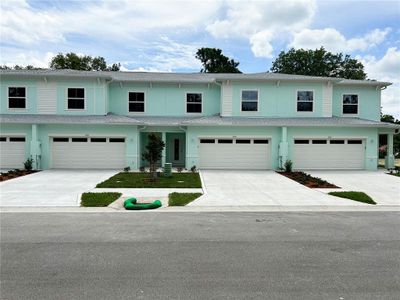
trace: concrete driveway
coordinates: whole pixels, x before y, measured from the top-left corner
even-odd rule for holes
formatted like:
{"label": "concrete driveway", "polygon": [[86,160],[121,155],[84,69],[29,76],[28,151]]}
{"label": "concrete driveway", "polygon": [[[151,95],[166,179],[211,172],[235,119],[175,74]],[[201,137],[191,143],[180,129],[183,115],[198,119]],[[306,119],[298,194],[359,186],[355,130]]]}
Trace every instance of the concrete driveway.
{"label": "concrete driveway", "polygon": [[0,183],[0,206],[79,206],[80,202],[78,198],[78,195],[95,187],[96,184],[110,177],[119,171],[113,170],[45,170],[40,172],[6,181]]}
{"label": "concrete driveway", "polygon": [[254,205],[263,206],[271,205],[284,206],[325,205],[333,206],[338,205],[352,206],[353,205],[368,205],[365,204],[328,195],[320,191],[314,190],[306,187],[273,171],[213,170],[202,170],[201,173],[203,179],[205,194],[193,202],[188,206],[250,206]]}
{"label": "concrete driveway", "polygon": [[386,171],[380,170],[376,171],[306,171],[314,176],[320,177],[342,188],[342,190],[353,191],[359,191],[364,192],[374,199],[378,205],[400,205],[400,178],[392,175],[385,174]]}

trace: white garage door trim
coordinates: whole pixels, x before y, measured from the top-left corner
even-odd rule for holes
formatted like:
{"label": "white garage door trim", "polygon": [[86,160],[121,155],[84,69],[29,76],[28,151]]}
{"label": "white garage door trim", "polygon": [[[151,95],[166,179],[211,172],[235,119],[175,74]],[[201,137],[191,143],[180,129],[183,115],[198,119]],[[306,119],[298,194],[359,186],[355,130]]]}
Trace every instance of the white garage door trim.
{"label": "white garage door trim", "polygon": [[8,169],[17,168],[21,169],[25,166],[23,164],[26,160],[26,135],[5,134],[0,135],[0,169]]}
{"label": "white garage door trim", "polygon": [[271,169],[271,163],[270,148],[271,140],[269,137],[250,137],[244,136],[239,137],[217,136],[219,137],[212,136],[210,137],[199,137],[199,168],[204,169]]}
{"label": "white garage door trim", "polygon": [[365,138],[360,138],[356,137],[348,138],[333,137],[329,139],[318,137],[309,137],[303,138],[297,137],[293,139],[293,167],[296,169],[365,169]]}
{"label": "white garage door trim", "polygon": [[126,166],[126,137],[108,136],[94,136],[88,137],[84,136],[70,135],[68,136],[52,136],[51,138],[52,168],[85,169],[120,169]]}

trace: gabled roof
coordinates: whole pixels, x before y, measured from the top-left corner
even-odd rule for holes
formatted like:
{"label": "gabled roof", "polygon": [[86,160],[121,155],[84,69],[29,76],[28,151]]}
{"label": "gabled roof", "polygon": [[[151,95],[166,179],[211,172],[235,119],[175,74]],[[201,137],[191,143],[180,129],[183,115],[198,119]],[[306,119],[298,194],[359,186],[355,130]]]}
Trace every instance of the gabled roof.
{"label": "gabled roof", "polygon": [[372,80],[352,80],[340,78],[298,75],[275,73],[266,72],[245,74],[241,73],[177,73],[147,72],[101,71],[91,71],[61,70],[42,69],[38,70],[0,70],[0,76],[23,77],[51,77],[60,78],[64,77],[71,78],[99,78],[111,81],[122,82],[134,81],[137,82],[152,82],[175,83],[213,83],[227,81],[275,81],[320,82],[325,82],[329,81],[334,84],[359,85],[387,86],[392,84],[389,82],[383,82]]}
{"label": "gabled roof", "polygon": [[217,116],[195,117],[150,116],[122,116],[109,113],[109,114],[104,116],[100,115],[81,116],[71,115],[62,115],[10,114],[0,114],[0,123],[7,124],[90,124],[121,125],[156,126],[254,126],[277,127],[285,126],[292,127],[319,127],[323,126],[330,127],[364,127],[387,128],[399,129],[400,125],[351,117],[316,117],[281,118],[251,117],[223,117]]}

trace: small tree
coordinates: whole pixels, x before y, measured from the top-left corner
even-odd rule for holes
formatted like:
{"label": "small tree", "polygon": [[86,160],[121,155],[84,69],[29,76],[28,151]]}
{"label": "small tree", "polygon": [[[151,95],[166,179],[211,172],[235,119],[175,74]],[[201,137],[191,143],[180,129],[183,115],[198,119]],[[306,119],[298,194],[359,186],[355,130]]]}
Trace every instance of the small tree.
{"label": "small tree", "polygon": [[150,171],[151,176],[153,180],[157,180],[157,163],[162,157],[162,152],[165,146],[165,144],[159,136],[154,133],[152,133],[148,135],[148,143],[145,148],[146,148],[146,151],[142,154],[142,158],[148,162],[149,163]]}

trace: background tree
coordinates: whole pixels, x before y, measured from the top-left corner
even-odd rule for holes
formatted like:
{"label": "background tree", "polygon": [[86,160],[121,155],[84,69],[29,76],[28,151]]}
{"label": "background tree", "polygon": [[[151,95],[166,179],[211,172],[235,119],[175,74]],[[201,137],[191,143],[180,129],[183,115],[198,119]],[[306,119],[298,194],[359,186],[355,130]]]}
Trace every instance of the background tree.
{"label": "background tree", "polygon": [[24,66],[16,65],[12,66],[14,67],[9,67],[6,65],[1,65],[0,68],[0,70],[39,70],[43,68],[41,68],[35,67],[31,65]]}
{"label": "background tree", "polygon": [[50,63],[50,68],[55,69],[68,69],[88,71],[120,71],[120,64],[115,63],[110,66],[107,66],[106,60],[100,56],[96,57],[92,57],[87,55],[80,56],[72,52],[65,54],[60,53],[53,57]]}
{"label": "background tree", "polygon": [[237,68],[240,63],[233,60],[229,58],[222,54],[222,50],[214,48],[200,48],[196,53],[196,58],[200,60],[203,66],[201,70],[202,73],[241,73],[241,71]]}
{"label": "background tree", "polygon": [[367,74],[365,73],[363,64],[357,60],[352,58],[348,55],[344,55],[341,53],[335,54],[327,51],[322,47],[315,50],[294,49],[294,47],[287,52],[282,51],[272,64],[270,71],[276,73],[317,76],[332,77],[337,77],[349,79],[366,79]]}
{"label": "background tree", "polygon": [[[380,149],[379,154],[380,158],[384,158],[386,155],[386,148],[381,146],[386,146],[387,144],[387,135],[380,135],[379,138],[379,145]],[[396,134],[394,134],[393,139],[393,148],[396,158],[399,158],[400,154],[400,133]],[[400,120],[399,120],[388,114],[381,114],[381,121],[384,122],[398,124],[400,125]]]}
{"label": "background tree", "polygon": [[142,155],[142,158],[148,162],[150,167],[150,172],[152,175],[152,179],[155,180],[157,179],[157,162],[161,160],[162,156],[162,152],[165,146],[165,144],[162,140],[160,136],[154,133],[152,133],[148,135],[148,144],[145,146],[146,150]]}

